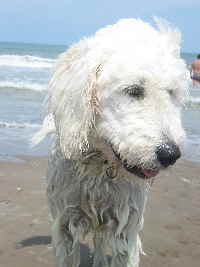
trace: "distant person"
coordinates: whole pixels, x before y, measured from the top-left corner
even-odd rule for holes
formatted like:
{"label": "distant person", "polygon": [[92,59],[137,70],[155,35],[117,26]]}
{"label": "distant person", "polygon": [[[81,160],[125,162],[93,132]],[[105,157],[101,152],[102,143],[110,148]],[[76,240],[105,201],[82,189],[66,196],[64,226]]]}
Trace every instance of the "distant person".
{"label": "distant person", "polygon": [[200,86],[200,54],[198,54],[197,57],[197,59],[192,62],[191,69],[191,78],[193,81],[193,86]]}

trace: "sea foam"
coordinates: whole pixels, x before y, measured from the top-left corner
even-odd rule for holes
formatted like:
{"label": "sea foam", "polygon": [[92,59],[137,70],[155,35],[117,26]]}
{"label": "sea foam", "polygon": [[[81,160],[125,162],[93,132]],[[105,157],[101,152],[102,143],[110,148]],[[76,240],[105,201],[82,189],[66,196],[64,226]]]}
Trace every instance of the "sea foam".
{"label": "sea foam", "polygon": [[0,121],[0,128],[41,128],[41,125],[39,124],[23,123],[11,122],[6,122]]}
{"label": "sea foam", "polygon": [[41,92],[46,90],[47,88],[47,84],[42,84],[29,82],[15,81],[0,81],[0,88],[10,88],[19,89],[23,90],[23,89],[36,91]]}
{"label": "sea foam", "polygon": [[33,68],[52,68],[54,63],[55,63],[55,59],[38,57],[34,56],[26,55],[20,56],[22,55],[0,55],[0,66],[14,67]]}

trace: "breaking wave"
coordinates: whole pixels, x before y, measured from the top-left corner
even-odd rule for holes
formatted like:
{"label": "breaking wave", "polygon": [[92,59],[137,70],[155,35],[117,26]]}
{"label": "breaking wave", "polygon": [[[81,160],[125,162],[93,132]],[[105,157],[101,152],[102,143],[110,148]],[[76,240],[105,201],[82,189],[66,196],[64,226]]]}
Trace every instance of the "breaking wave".
{"label": "breaking wave", "polygon": [[14,67],[33,68],[52,68],[54,63],[55,63],[55,59],[38,57],[34,56],[26,55],[21,56],[19,55],[0,55],[0,66]]}
{"label": "breaking wave", "polygon": [[6,122],[0,121],[0,128],[39,128],[42,126],[39,124],[23,123],[11,122]]}
{"label": "breaking wave", "polygon": [[17,82],[11,81],[0,81],[0,89],[3,88],[8,88],[19,89],[24,90],[22,89],[37,91],[41,92],[46,90],[47,88],[47,84],[43,84],[27,82],[19,82],[15,81]]}
{"label": "breaking wave", "polygon": [[200,97],[190,97],[188,101],[188,104],[193,105],[200,105]]}

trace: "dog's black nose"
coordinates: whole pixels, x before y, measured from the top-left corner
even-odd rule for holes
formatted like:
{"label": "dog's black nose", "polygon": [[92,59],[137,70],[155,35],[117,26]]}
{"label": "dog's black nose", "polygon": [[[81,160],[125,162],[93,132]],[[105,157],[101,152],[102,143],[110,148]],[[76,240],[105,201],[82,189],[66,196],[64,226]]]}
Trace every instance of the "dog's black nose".
{"label": "dog's black nose", "polygon": [[174,164],[179,157],[180,159],[181,153],[179,147],[174,143],[166,143],[157,147],[156,153],[158,161],[165,167],[167,167]]}

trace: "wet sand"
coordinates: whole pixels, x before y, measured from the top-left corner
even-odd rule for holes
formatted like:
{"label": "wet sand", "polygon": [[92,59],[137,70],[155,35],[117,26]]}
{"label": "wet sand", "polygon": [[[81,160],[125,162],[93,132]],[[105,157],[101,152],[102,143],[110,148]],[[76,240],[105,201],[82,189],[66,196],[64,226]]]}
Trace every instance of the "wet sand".
{"label": "wet sand", "polygon": [[[147,255],[141,257],[141,267],[200,267],[200,164],[186,161],[180,161],[168,172],[162,173],[156,180],[152,188],[146,210],[145,219],[144,230],[142,234],[143,247]],[[50,242],[50,226],[48,213],[48,209],[45,197],[45,172],[47,164],[47,159],[43,157],[18,157],[18,161],[7,158],[0,162],[0,267],[56,267],[52,248]],[[80,267],[87,267],[91,266],[91,260],[88,249],[83,245],[82,250],[83,261]]]}

